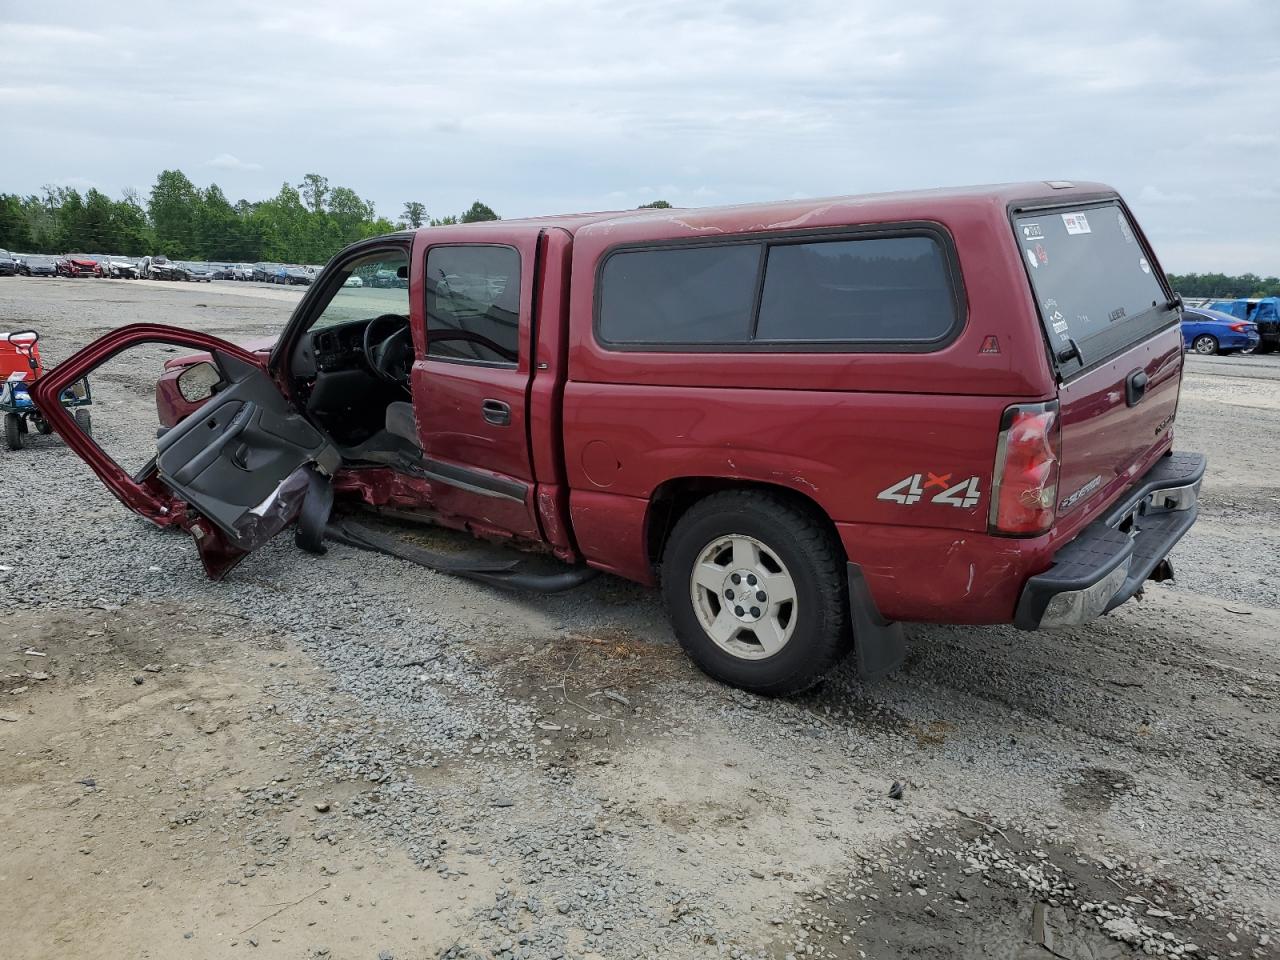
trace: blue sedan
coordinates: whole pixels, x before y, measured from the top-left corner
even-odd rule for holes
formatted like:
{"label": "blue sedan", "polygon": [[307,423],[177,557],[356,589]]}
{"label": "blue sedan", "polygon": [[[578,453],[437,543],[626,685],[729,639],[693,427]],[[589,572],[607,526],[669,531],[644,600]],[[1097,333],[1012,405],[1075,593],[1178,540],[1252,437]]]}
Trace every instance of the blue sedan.
{"label": "blue sedan", "polygon": [[1181,329],[1186,349],[1200,355],[1224,354],[1237,351],[1251,352],[1258,346],[1260,339],[1257,325],[1216,310],[1198,308],[1184,309]]}

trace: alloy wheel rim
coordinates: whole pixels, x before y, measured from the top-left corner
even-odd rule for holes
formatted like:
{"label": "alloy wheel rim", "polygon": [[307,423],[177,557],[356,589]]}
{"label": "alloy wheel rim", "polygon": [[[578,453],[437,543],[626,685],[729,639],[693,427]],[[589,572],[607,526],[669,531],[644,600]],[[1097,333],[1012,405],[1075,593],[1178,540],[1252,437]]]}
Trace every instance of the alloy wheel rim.
{"label": "alloy wheel rim", "polygon": [[798,613],[795,582],[786,566],[774,551],[760,541],[746,535],[726,535],[711,541],[699,554],[690,576],[690,595],[700,625],[717,647],[738,659],[759,660],[774,656],[786,646],[794,631]]}

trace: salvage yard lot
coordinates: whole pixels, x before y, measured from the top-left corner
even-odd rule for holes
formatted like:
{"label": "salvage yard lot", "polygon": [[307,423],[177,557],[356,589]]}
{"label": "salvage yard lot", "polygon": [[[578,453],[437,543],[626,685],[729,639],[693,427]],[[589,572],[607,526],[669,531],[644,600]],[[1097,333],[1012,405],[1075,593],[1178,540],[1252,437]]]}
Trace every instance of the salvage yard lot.
{"label": "salvage yard lot", "polygon": [[[508,594],[342,546],[308,557],[285,537],[248,559],[222,584],[207,583],[186,537],[153,529],[122,507],[53,436],[0,456],[0,836],[0,924],[6,957],[432,957],[993,956],[1050,956],[1129,956],[1144,941],[1153,952],[1225,957],[1280,957],[1280,583],[1279,360],[1255,357],[1192,359],[1176,425],[1179,446],[1209,454],[1200,521],[1172,556],[1179,577],[1089,628],[1043,635],[1002,628],[908,627],[908,663],[886,682],[860,684],[848,664],[814,694],[769,702],[705,680],[676,647],[655,594],[606,576],[558,598]],[[50,360],[135,319],[190,327],[238,342],[277,333],[302,291],[241,284],[194,285],[0,278],[0,330],[37,326]],[[119,429],[108,408],[94,408],[95,425]]]}

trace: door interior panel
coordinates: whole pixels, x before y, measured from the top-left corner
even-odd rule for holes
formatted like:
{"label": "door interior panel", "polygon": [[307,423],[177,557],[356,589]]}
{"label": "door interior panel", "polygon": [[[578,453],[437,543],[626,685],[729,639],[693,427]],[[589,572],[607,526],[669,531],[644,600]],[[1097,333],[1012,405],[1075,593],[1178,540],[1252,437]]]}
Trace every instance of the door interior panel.
{"label": "door interior panel", "polygon": [[289,406],[275,385],[260,368],[221,354],[214,354],[226,381],[220,390],[200,408],[158,440],[156,466],[161,479],[229,535],[236,538],[241,520],[270,496],[285,478],[309,461],[318,461],[331,471],[337,467],[337,455],[325,436]]}

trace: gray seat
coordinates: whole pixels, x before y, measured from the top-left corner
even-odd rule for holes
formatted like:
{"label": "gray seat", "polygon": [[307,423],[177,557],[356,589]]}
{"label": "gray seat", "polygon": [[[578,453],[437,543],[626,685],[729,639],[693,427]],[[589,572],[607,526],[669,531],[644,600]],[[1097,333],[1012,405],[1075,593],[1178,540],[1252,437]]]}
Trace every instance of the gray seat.
{"label": "gray seat", "polygon": [[421,442],[418,435],[413,404],[401,401],[389,404],[386,410],[385,424],[387,432],[410,442],[415,447],[421,448]]}

